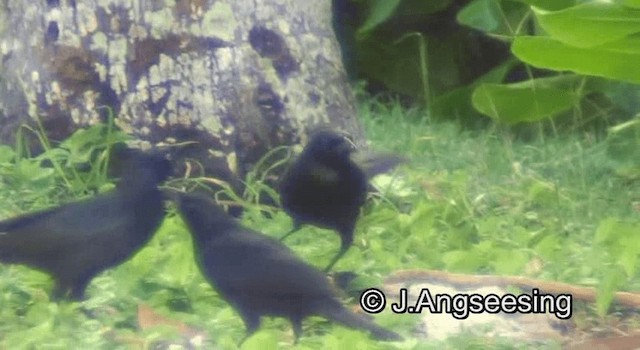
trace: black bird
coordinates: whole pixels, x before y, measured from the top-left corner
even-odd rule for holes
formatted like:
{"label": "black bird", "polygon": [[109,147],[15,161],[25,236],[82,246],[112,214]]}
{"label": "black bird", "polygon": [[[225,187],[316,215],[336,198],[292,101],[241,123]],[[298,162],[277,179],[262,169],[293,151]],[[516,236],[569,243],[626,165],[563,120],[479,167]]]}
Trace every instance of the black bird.
{"label": "black bird", "polygon": [[280,182],[279,191],[283,208],[294,220],[294,228],[280,239],[283,240],[298,229],[305,223],[337,231],[341,238],[341,246],[339,251],[325,268],[325,272],[329,271],[333,266],[346,252],[353,243],[354,230],[361,208],[365,202],[368,190],[368,179],[394,167],[404,159],[394,155],[384,155],[378,156],[368,155],[362,159],[366,166],[360,166],[351,157],[355,149],[352,144],[345,136],[332,131],[322,130],[312,135],[311,139],[302,152],[286,171]]}
{"label": "black bird", "polygon": [[237,311],[244,322],[247,333],[241,343],[258,329],[262,315],[287,317],[293,326],[296,343],[302,332],[302,320],[309,316],[318,315],[352,328],[368,329],[375,338],[382,340],[401,340],[400,335],[377,325],[365,317],[352,312],[343,306],[338,299],[327,278],[323,273],[300,259],[287,247],[277,240],[244,227],[224,212],[212,199],[201,194],[177,194],[178,210],[192,234],[196,261],[202,273],[223,298]]}
{"label": "black bird", "polygon": [[150,239],[164,217],[163,197],[157,186],[172,173],[171,163],[162,156],[124,148],[115,152],[115,160],[121,176],[114,190],[89,199],[73,202],[38,212],[26,214],[0,222],[0,262],[22,264],[41,270],[51,275],[55,281],[52,299],[68,298],[72,300],[82,300],[87,286],[92,278],[106,269],[117,265],[128,259]]}

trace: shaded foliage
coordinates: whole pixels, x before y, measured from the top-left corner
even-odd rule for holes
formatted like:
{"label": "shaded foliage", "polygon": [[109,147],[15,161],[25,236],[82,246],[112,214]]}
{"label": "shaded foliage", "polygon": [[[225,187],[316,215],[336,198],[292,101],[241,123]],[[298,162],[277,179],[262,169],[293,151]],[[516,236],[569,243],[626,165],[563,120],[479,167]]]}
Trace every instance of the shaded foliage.
{"label": "shaded foliage", "polygon": [[440,0],[436,1],[334,0],[335,28],[342,45],[346,65],[352,78],[366,80],[370,92],[397,94],[408,100],[423,102],[434,117],[460,120],[469,125],[477,125],[480,114],[505,124],[551,121],[548,126],[555,131],[561,126],[572,129],[593,126],[598,130],[620,123],[637,113],[640,93],[639,47],[640,11],[633,1],[606,2],[571,0],[554,1],[542,0]]}

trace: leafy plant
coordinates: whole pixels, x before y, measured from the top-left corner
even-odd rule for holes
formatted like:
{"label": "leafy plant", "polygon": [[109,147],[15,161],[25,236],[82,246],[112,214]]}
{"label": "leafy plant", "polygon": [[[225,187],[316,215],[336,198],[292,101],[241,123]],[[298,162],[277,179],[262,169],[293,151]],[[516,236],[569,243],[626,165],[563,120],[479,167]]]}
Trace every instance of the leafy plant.
{"label": "leafy plant", "polygon": [[[640,10],[635,1],[618,1],[614,2],[563,0],[488,0],[419,2],[411,0],[389,1],[371,1],[341,0],[356,4],[354,20],[355,52],[359,76],[376,85],[380,83],[387,89],[416,98],[425,103],[432,117],[456,119],[472,125],[473,117],[480,113],[502,123],[510,124],[549,121],[553,118],[570,119],[572,128],[579,128],[594,120],[603,120],[610,127],[609,117],[602,110],[614,110],[622,122],[637,112],[638,106],[624,103],[625,96],[634,95],[637,102],[640,89],[636,84],[640,83]],[[349,36],[349,31],[337,30],[341,37]]]}
{"label": "leafy plant", "polygon": [[[96,125],[87,129],[80,129],[56,147],[51,146],[43,131],[35,130],[25,126],[23,129],[37,134],[45,151],[34,157],[28,157],[28,150],[24,151],[20,146],[17,152],[7,146],[0,146],[0,189],[4,189],[9,192],[8,198],[40,207],[47,206],[49,199],[59,200],[70,197],[80,197],[107,189],[107,171],[109,148],[116,143],[128,140],[128,136],[119,131],[115,130],[112,123]],[[19,136],[17,145],[27,144]]]}

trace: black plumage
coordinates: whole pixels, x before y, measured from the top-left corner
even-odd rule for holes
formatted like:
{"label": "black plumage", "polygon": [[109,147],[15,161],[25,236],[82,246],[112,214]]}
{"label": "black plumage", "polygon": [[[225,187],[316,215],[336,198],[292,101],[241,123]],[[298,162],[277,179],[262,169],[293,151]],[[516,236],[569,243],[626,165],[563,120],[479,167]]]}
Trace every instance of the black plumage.
{"label": "black plumage", "polygon": [[177,200],[179,211],[192,234],[196,261],[202,273],[225,300],[239,313],[245,324],[247,332],[245,339],[256,331],[260,324],[261,317],[265,315],[287,317],[292,325],[297,341],[302,332],[302,320],[308,316],[317,315],[350,327],[368,330],[375,338],[387,340],[401,340],[399,335],[377,325],[365,317],[352,312],[343,306],[338,299],[327,278],[323,273],[300,259],[292,251],[279,241],[244,227],[229,216],[208,197],[201,194],[177,194]]}
{"label": "black plumage", "polygon": [[22,264],[41,270],[51,275],[55,281],[52,299],[66,298],[77,300],[83,299],[85,290],[92,278],[106,269],[117,265],[128,259],[150,239],[164,217],[163,197],[157,186],[172,173],[171,163],[162,156],[124,148],[114,153],[120,179],[114,190],[91,198],[32,213],[26,214],[0,222],[0,262]]}
{"label": "black plumage", "polygon": [[376,156],[372,154],[361,157],[364,166],[358,164],[352,158],[355,149],[350,141],[344,136],[333,131],[321,130],[313,135],[301,153],[287,170],[280,181],[279,191],[283,209],[294,219],[294,228],[281,239],[296,231],[304,224],[309,224],[324,228],[335,230],[341,238],[341,248],[324,270],[329,271],[333,266],[346,252],[353,243],[355,226],[362,206],[365,202],[368,190],[368,180],[375,175],[388,170],[400,163],[404,159],[394,155]]}

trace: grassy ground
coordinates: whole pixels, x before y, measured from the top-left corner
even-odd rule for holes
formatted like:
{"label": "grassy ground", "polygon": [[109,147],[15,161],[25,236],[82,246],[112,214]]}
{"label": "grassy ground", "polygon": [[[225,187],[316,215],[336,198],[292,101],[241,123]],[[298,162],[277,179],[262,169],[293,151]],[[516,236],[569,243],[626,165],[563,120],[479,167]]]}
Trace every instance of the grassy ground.
{"label": "grassy ground", "polygon": [[[523,275],[599,288],[597,305],[579,305],[574,313],[575,322],[585,329],[606,322],[611,317],[610,296],[617,290],[639,291],[640,275],[637,270],[640,247],[640,189],[637,178],[629,175],[628,159],[612,154],[609,141],[597,141],[587,135],[566,135],[522,143],[500,129],[477,132],[462,131],[452,124],[430,122],[421,111],[369,103],[362,105],[361,112],[373,148],[405,154],[412,160],[393,174],[376,179],[382,194],[374,195],[358,224],[354,246],[335,268],[352,271],[366,277],[358,282],[364,286],[379,285],[384,276],[396,270],[414,268],[438,269],[454,272]],[[158,341],[181,341],[173,326],[139,329],[140,324],[167,323],[157,314],[140,320],[138,304],[146,304],[162,316],[188,324],[191,328],[203,331],[202,348],[233,348],[245,331],[242,322],[201,277],[193,261],[190,238],[181,221],[171,212],[153,241],[128,262],[95,278],[88,289],[89,299],[83,303],[49,303],[48,296],[52,283],[46,275],[21,266],[0,266],[0,348],[16,349],[48,344],[47,348],[127,348],[148,347]],[[104,170],[70,173],[27,160],[15,163],[10,148],[0,148],[0,217],[48,206],[106,188]],[[363,334],[313,318],[305,323],[305,334],[298,348],[436,349],[441,348],[519,348],[508,340],[490,343],[468,336],[455,337],[445,342],[412,339],[417,317],[384,313],[375,317],[377,322],[404,334],[410,340],[396,344],[378,344]],[[308,227],[287,239],[287,244],[312,264],[323,267],[339,247],[338,236],[328,231]],[[244,224],[278,237],[292,226],[287,216],[274,208],[270,219],[259,213],[254,194],[269,195],[258,179],[248,183],[252,195],[245,199]],[[286,321],[265,319],[261,330],[244,344],[246,349],[291,348],[292,334]],[[71,143],[77,150],[56,156],[63,160],[74,159],[80,162],[92,137],[86,135]],[[92,311],[97,317],[92,320],[79,311],[81,307]]]}

